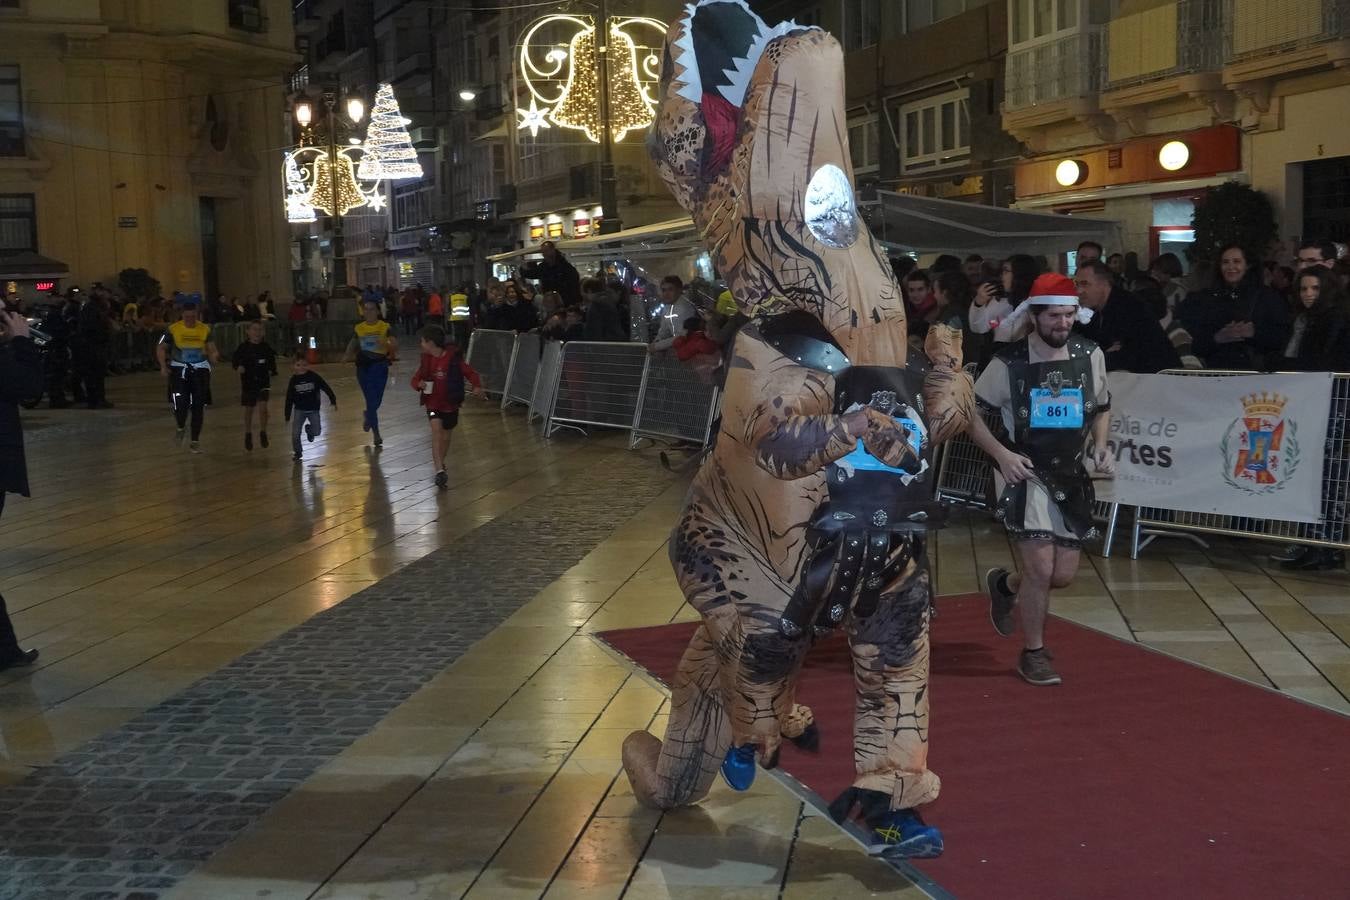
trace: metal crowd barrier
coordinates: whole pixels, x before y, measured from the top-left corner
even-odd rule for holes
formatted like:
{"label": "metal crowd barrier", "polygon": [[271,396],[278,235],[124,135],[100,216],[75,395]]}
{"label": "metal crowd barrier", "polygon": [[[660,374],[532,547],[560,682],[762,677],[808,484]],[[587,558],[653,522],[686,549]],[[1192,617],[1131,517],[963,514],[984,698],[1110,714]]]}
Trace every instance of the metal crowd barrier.
{"label": "metal crowd barrier", "polygon": [[546,437],[562,427],[583,428],[589,426],[631,429],[637,409],[639,393],[650,353],[646,344],[573,341],[562,344],[557,386],[545,431]]}
{"label": "metal crowd barrier", "polygon": [[702,445],[708,442],[718,403],[718,389],[712,381],[700,379],[690,366],[667,354],[649,354],[643,373],[632,423],[629,447],[634,450],[642,440],[660,438],[696,442]]}
{"label": "metal crowd barrier", "polygon": [[707,376],[667,355],[650,353],[645,343],[543,341],[538,333],[519,334],[481,329],[473,332],[467,358],[483,379],[485,390],[500,395],[503,410],[514,404],[528,405],[527,421],[542,420],[545,437],[563,428],[607,427],[630,431],[629,447],[634,450],[643,439],[707,443],[718,406],[719,392]]}
{"label": "metal crowd barrier", "polygon": [[514,402],[523,405],[531,405],[534,387],[539,370],[543,349],[540,335],[535,333],[517,335],[500,407],[505,409]]}
{"label": "metal crowd barrier", "polygon": [[471,336],[467,353],[467,362],[479,373],[484,391],[490,395],[500,396],[504,393],[516,346],[516,332],[478,329]]}
{"label": "metal crowd barrier", "polygon": [[[1098,508],[1105,508],[1109,520],[1116,519],[1121,509],[1131,509],[1135,513],[1131,536],[1131,559],[1135,558],[1158,536],[1211,534],[1251,538],[1350,550],[1350,447],[1347,443],[1347,417],[1350,413],[1350,373],[1335,373],[1333,379],[1322,481],[1321,522],[1305,523],[1244,517],[1099,503]],[[1251,371],[1175,369],[1159,373],[1195,377],[1218,377],[1259,374]]]}
{"label": "metal crowd barrier", "polygon": [[[1323,475],[1321,522],[1307,523],[1131,506],[1100,501],[1094,504],[1094,516],[1108,525],[1102,556],[1110,557],[1112,542],[1123,509],[1132,515],[1130,550],[1132,560],[1156,538],[1162,536],[1186,537],[1202,544],[1197,535],[1210,534],[1350,549],[1350,444],[1347,440],[1347,419],[1350,415],[1350,374],[1336,372],[1333,381]],[[947,444],[938,468],[934,494],[938,499],[973,508],[985,508],[993,490],[993,470],[989,459],[963,434]],[[1259,374],[1251,371],[1174,369],[1158,373],[1194,377],[1218,377]]]}
{"label": "metal crowd barrier", "polygon": [[543,419],[545,434],[551,433],[549,421],[560,379],[563,344],[556,341],[548,341],[544,345],[531,395],[527,418],[532,423],[536,418]]}

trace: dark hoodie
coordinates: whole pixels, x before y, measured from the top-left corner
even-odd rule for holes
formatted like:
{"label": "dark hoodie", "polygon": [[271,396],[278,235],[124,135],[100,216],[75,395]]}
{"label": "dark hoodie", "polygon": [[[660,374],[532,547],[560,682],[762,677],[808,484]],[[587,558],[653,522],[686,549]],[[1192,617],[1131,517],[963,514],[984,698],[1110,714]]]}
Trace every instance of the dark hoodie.
{"label": "dark hoodie", "polygon": [[588,341],[615,342],[627,341],[627,337],[618,312],[616,299],[609,290],[585,294],[586,302],[584,329],[584,339]]}

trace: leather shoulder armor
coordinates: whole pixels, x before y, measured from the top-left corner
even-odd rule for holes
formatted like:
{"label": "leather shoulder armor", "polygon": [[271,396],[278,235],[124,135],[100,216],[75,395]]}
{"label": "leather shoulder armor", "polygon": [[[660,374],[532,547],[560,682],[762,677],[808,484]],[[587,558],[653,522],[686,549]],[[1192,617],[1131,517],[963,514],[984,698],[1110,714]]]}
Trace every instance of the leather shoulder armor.
{"label": "leather shoulder armor", "polygon": [[764,341],[788,358],[803,366],[838,376],[848,369],[851,363],[838,343],[821,322],[814,316],[802,310],[795,310],[781,314],[762,318],[756,321],[757,328]]}

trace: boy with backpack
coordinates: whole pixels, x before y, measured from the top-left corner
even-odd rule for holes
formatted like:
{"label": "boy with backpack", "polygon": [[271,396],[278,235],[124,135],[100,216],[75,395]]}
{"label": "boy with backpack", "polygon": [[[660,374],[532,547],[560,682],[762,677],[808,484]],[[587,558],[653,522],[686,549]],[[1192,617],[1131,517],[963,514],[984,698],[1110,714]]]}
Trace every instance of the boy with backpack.
{"label": "boy with backpack", "polygon": [[427,410],[432,440],[433,463],[436,469],[435,484],[443,490],[449,484],[444,462],[450,443],[451,432],[458,422],[458,411],[465,397],[465,382],[472,384],[474,396],[485,398],[478,373],[464,360],[455,344],[448,341],[445,329],[436,325],[429,325],[422,329],[420,337],[421,356],[418,368],[411,381],[412,387],[420,393],[420,404]]}

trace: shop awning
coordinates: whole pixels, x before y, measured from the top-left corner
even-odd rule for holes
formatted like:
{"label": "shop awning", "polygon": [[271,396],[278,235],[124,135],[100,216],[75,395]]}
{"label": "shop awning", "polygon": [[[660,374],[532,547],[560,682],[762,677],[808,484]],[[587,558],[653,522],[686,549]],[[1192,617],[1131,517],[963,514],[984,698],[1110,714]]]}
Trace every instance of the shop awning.
{"label": "shop awning", "polygon": [[1006,209],[879,190],[879,201],[870,220],[874,236],[889,249],[920,253],[980,254],[994,258],[1004,258],[1015,253],[1049,256],[1075,249],[1083,240],[1093,240],[1105,246],[1120,246],[1118,223],[1114,221],[1058,214]]}
{"label": "shop awning", "polygon": [[0,254],[0,279],[14,280],[61,279],[69,277],[69,266],[63,262],[29,251],[21,251],[13,253]]}
{"label": "shop awning", "polygon": [[[636,227],[615,233],[572,239],[556,239],[555,246],[574,264],[614,259],[628,259],[636,261],[658,257],[703,252],[694,223],[688,217]],[[512,263],[540,254],[537,246],[489,256],[488,261],[495,263]]]}

